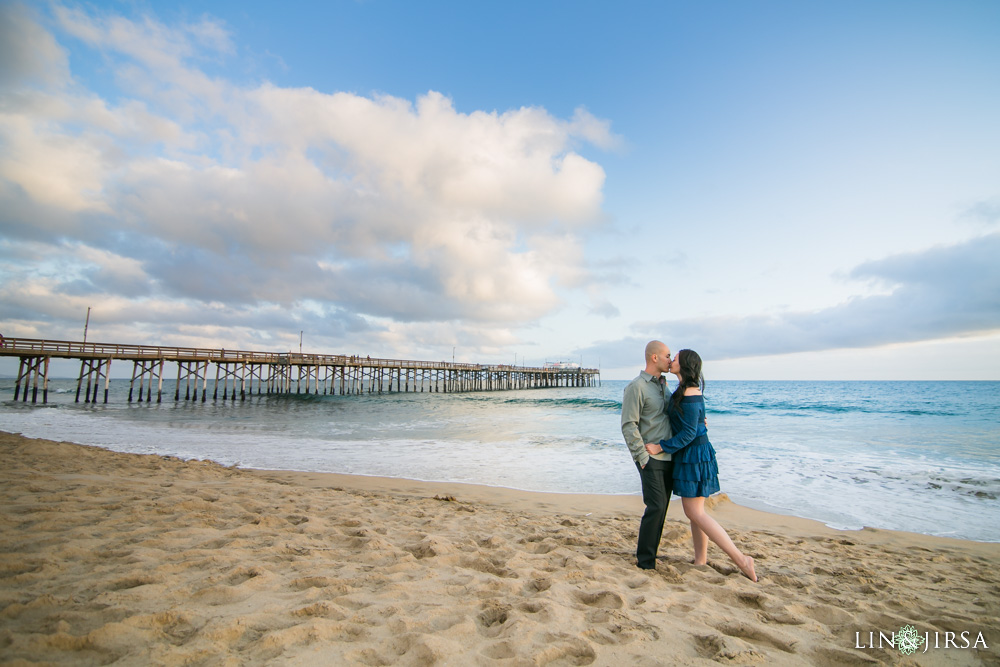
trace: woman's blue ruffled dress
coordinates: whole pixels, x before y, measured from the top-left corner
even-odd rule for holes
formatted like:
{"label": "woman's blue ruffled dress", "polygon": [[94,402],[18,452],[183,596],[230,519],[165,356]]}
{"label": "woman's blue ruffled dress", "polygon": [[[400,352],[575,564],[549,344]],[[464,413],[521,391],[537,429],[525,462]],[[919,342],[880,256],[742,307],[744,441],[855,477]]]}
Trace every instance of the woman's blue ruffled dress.
{"label": "woman's blue ruffled dress", "polygon": [[672,399],[667,400],[667,413],[674,434],[672,438],[659,442],[664,452],[672,454],[673,468],[673,493],[683,498],[700,497],[707,497],[720,491],[716,453],[708,438],[705,423],[705,406],[703,396],[684,396],[679,409],[675,408]]}

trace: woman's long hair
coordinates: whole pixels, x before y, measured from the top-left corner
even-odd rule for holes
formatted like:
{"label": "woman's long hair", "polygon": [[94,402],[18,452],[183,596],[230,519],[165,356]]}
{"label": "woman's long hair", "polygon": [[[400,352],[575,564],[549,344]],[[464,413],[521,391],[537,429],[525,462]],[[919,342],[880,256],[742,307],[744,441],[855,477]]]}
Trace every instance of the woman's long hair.
{"label": "woman's long hair", "polygon": [[688,349],[679,350],[676,358],[679,365],[680,377],[678,385],[671,398],[674,409],[679,411],[687,387],[696,387],[704,390],[705,381],[702,372],[702,359],[695,351]]}

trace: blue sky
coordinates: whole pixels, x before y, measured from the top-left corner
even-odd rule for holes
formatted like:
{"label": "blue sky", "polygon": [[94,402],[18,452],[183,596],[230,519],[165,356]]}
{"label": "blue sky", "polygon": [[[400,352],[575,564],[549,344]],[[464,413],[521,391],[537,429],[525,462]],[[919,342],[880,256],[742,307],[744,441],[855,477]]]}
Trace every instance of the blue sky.
{"label": "blue sky", "polygon": [[92,309],[88,340],[271,350],[303,350],[389,357],[536,364],[561,358],[600,367],[608,380],[633,377],[649,338],[701,351],[709,377],[724,379],[1000,379],[1000,15],[996,2],[461,3],[457,2],[196,3],[20,3],[0,2],[0,321],[4,335],[79,340],[88,306]]}

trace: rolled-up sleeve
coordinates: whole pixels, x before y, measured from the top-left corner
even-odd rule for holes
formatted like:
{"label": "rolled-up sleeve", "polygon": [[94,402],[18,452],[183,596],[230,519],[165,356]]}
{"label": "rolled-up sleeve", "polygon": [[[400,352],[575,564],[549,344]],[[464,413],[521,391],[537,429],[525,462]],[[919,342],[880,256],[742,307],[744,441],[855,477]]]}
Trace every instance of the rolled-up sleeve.
{"label": "rolled-up sleeve", "polygon": [[625,390],[622,405],[621,427],[623,436],[633,458],[639,465],[644,467],[649,459],[649,455],[645,448],[645,444],[639,430],[639,423],[642,407],[642,392],[634,383],[630,383]]}

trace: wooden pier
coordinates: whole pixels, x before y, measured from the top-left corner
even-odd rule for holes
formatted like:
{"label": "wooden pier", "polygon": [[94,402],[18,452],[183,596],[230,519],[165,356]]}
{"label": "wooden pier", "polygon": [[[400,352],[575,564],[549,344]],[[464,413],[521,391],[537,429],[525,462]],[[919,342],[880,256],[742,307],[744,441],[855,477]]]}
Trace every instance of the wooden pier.
{"label": "wooden pier", "polygon": [[173,400],[206,401],[210,392],[213,400],[245,400],[247,396],[296,393],[342,395],[399,392],[436,392],[441,393],[563,387],[588,387],[600,384],[598,369],[473,364],[382,359],[361,356],[304,354],[75,342],[3,337],[0,355],[21,358],[13,400],[37,403],[40,389],[42,402],[48,403],[49,365],[52,358],[81,360],[76,390],[76,402],[95,403],[102,397],[108,403],[111,363],[116,360],[132,363],[128,402],[162,402],[164,378],[168,376],[168,363],[177,367]]}

